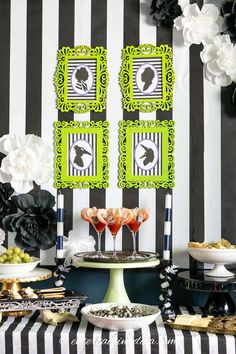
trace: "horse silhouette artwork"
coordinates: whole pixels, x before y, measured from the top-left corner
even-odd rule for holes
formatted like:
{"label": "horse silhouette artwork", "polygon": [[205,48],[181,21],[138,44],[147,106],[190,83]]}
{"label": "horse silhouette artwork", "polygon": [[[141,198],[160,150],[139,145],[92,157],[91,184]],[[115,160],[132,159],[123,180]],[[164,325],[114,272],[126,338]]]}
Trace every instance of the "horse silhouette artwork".
{"label": "horse silhouette artwork", "polygon": [[76,87],[81,90],[85,92],[89,91],[88,90],[88,87],[86,81],[88,80],[89,76],[89,74],[85,67],[82,67],[78,68],[75,74],[75,76],[77,80]]}
{"label": "horse silhouette artwork", "polygon": [[141,144],[140,144],[144,149],[145,150],[144,154],[140,157],[140,159],[144,158],[143,163],[144,167],[145,166],[149,163],[153,162],[154,158],[154,150],[145,146]]}
{"label": "horse silhouette artwork", "polygon": [[77,165],[82,168],[83,167],[84,167],[83,155],[92,155],[91,153],[84,149],[84,148],[77,145],[75,146],[74,147],[74,148],[76,155],[73,162]]}
{"label": "horse silhouette artwork", "polygon": [[154,71],[149,67],[146,67],[141,75],[141,79],[143,83],[144,81],[143,91],[145,91],[152,85],[152,81],[155,75]]}

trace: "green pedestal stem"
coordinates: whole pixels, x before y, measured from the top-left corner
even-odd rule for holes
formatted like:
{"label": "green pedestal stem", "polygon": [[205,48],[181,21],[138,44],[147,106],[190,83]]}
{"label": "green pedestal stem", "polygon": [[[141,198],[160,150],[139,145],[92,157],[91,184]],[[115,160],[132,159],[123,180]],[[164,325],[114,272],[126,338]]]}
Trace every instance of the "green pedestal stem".
{"label": "green pedestal stem", "polygon": [[129,303],[131,302],[127,294],[124,283],[124,270],[119,268],[117,269],[110,269],[110,276],[109,285],[103,301],[104,302],[109,303],[107,302],[124,303]]}

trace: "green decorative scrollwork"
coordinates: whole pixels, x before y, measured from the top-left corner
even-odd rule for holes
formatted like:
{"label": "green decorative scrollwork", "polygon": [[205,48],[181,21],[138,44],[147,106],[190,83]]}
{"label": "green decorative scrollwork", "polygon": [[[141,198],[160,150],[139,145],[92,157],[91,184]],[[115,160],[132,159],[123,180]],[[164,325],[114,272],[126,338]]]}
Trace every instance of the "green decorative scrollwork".
{"label": "green decorative scrollwork", "polygon": [[[102,47],[97,47],[93,48],[86,46],[77,46],[73,48],[69,47],[63,47],[58,52],[58,63],[55,76],[55,83],[57,94],[57,107],[60,111],[65,112],[72,111],[76,113],[85,113],[89,111],[102,112],[106,107],[106,95],[108,83],[107,58],[107,51]],[[75,67],[81,64],[82,65],[87,62],[89,68],[89,63],[91,60],[96,62],[94,76],[91,74],[93,81],[92,87],[95,92],[91,97],[85,92],[83,96],[74,91],[70,97],[69,91],[74,89],[68,86],[70,82],[74,63]]]}
{"label": "green decorative scrollwork", "polygon": [[[121,120],[119,123],[119,182],[118,184],[120,188],[174,188],[174,182],[175,173],[174,168],[174,120],[147,120],[137,121]],[[144,136],[147,142],[149,138],[152,143],[154,142],[150,139],[158,140],[158,147],[156,151],[159,151],[159,158],[153,166],[160,165],[160,173],[156,175],[154,168],[150,169],[150,173],[141,173],[134,169],[136,162],[135,152],[140,141],[143,142]],[[142,137],[139,141],[139,136]],[[136,133],[136,139],[134,136]]]}
{"label": "green decorative scrollwork", "polygon": [[[55,129],[54,134],[55,160],[54,167],[54,188],[68,188],[72,189],[77,188],[82,189],[105,188],[109,187],[109,163],[108,159],[109,139],[109,123],[106,121],[73,121],[69,122],[65,121],[57,121],[53,124]],[[71,158],[71,152],[73,145],[70,140],[75,141],[75,145],[77,140],[80,141],[86,141],[87,138],[90,145],[93,140],[95,145],[91,149],[93,157],[90,164],[95,163],[91,173],[82,173],[82,168],[78,173],[76,169],[73,170],[73,164]],[[75,173],[69,171],[75,171]]]}
{"label": "green decorative scrollwork", "polygon": [[[174,73],[172,63],[172,48],[167,45],[155,46],[148,44],[144,44],[137,47],[131,46],[126,46],[122,51],[122,66],[120,74],[120,82],[123,94],[123,108],[129,111],[133,111],[138,110],[142,112],[151,112],[159,109],[163,111],[168,110],[173,106],[172,97],[172,93],[174,81]],[[148,63],[150,59],[153,63],[156,60],[161,61],[161,65],[159,81],[159,87],[154,87],[153,94],[142,91],[137,83],[137,72],[134,64],[135,60],[140,62],[140,68],[144,63]],[[136,95],[135,90],[139,90],[140,95]],[[157,70],[153,70],[154,72],[158,72]],[[158,79],[158,74],[156,74],[156,75]]]}

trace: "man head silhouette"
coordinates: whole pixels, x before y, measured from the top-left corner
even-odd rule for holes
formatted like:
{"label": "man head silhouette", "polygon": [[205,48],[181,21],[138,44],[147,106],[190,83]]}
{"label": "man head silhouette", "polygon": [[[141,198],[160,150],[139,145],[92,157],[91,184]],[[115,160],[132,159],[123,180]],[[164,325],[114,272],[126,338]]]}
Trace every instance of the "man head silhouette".
{"label": "man head silhouette", "polygon": [[141,75],[141,79],[143,83],[144,81],[143,91],[145,91],[149,88],[152,83],[152,81],[155,75],[154,71],[149,67],[146,67]]}

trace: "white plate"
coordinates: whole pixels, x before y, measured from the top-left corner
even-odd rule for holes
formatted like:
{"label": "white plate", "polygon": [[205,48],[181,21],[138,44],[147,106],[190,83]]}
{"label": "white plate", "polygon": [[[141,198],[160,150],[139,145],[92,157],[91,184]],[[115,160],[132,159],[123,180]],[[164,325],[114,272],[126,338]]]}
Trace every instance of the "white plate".
{"label": "white plate", "polygon": [[26,263],[12,264],[0,264],[0,275],[7,275],[16,274],[17,276],[23,274],[29,273],[31,271],[40,263],[40,259],[35,257],[33,257],[33,262]]}
{"label": "white plate", "polygon": [[130,308],[135,306],[139,306],[149,314],[146,316],[137,317],[129,318],[111,318],[96,316],[90,313],[91,310],[101,310],[109,308],[112,306],[116,306],[121,304],[113,303],[100,303],[86,306],[82,308],[81,312],[86,318],[89,322],[98,327],[111,330],[117,330],[122,331],[130,329],[136,330],[143,327],[150,325],[154,321],[162,314],[158,307],[149,305],[132,303],[126,304],[121,305],[126,305]]}
{"label": "white plate", "polygon": [[235,274],[229,271],[225,268],[225,265],[233,264],[236,263],[236,249],[220,249],[192,248],[188,248],[188,251],[191,256],[198,261],[214,265],[213,269],[206,273],[206,275],[214,277],[231,277],[235,275]]}

